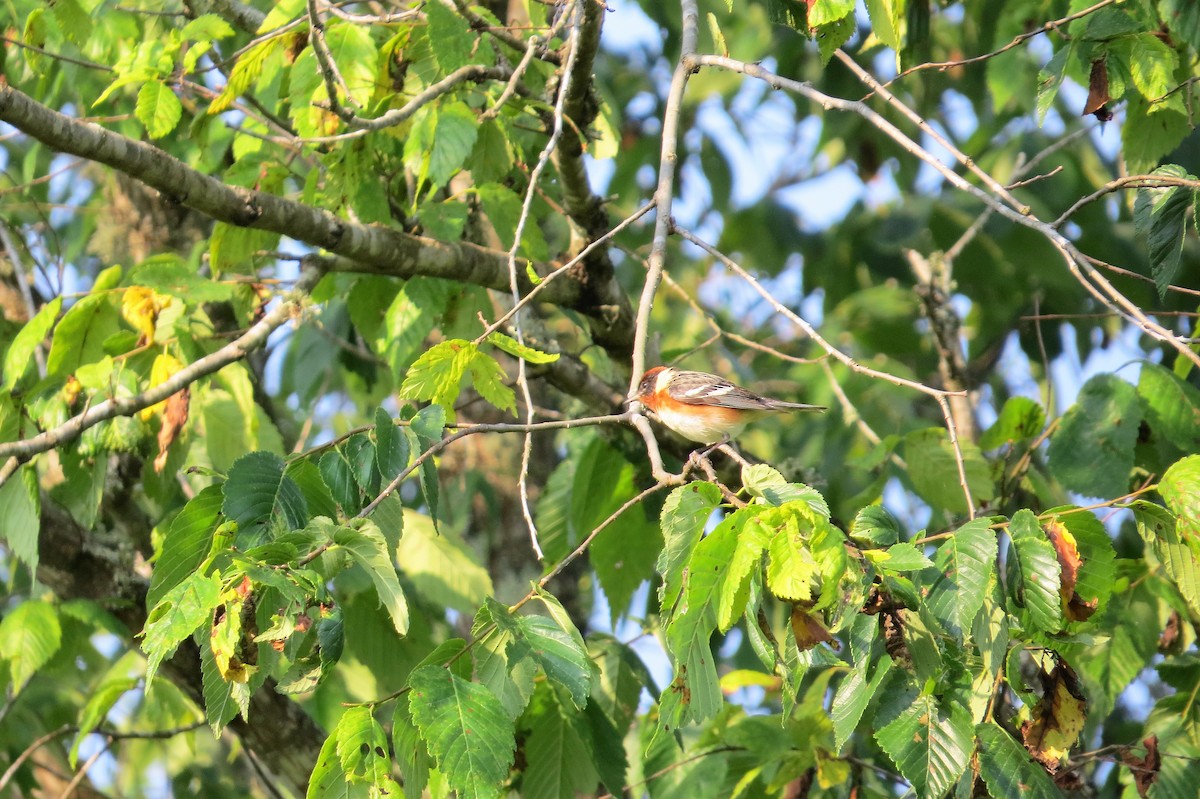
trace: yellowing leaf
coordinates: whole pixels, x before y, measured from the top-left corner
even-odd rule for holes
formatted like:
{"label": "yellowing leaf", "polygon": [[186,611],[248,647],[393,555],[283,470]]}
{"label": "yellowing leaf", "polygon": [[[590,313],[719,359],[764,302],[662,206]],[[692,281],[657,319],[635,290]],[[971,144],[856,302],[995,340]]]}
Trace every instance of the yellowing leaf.
{"label": "yellowing leaf", "polygon": [[158,313],[171,303],[171,297],[157,293],[152,289],[141,286],[132,286],[123,292],[121,312],[123,318],[140,333],[143,341],[153,340]]}
{"label": "yellowing leaf", "polygon": [[[159,385],[167,380],[183,368],[183,364],[171,354],[161,353],[155,359],[151,367],[150,380],[150,388]],[[142,420],[147,421],[157,414],[161,414],[168,401],[164,400],[140,411],[139,415]]]}

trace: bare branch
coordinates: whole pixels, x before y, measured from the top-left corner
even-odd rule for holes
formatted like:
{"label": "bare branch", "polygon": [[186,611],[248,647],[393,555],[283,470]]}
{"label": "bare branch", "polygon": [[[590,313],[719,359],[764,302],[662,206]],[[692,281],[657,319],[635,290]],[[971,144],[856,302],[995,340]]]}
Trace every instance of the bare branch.
{"label": "bare branch", "polygon": [[[695,0],[681,0],[682,12],[681,54],[673,75],[663,115],[662,141],[657,186],[654,196],[656,208],[656,222],[646,278],[637,310],[629,392],[632,397],[646,366],[646,348],[651,310],[665,267],[667,239],[670,233],[674,183],[678,158],[677,150],[684,96],[688,80],[694,69],[692,63],[698,43],[698,11]],[[640,412],[640,404],[635,402],[632,406],[634,413],[633,423],[645,441],[654,477],[661,481],[667,478],[657,442],[647,420]]]}
{"label": "bare branch", "polygon": [[952,185],[979,200],[1007,219],[1035,230],[1047,238],[1059,251],[1073,276],[1099,301],[1154,338],[1168,345],[1185,358],[1200,366],[1200,356],[1182,337],[1154,322],[1144,311],[1122,294],[1093,267],[1086,256],[1053,226],[1036,217],[1009,206],[947,167],[929,152],[864,103],[836,98],[818,91],[808,84],[781,77],[760,66],[721,56],[702,55],[692,58],[695,66],[715,66],[759,78],[773,87],[788,90],[818,103],[826,109],[837,109],[857,113],[906,150],[931,166]]}

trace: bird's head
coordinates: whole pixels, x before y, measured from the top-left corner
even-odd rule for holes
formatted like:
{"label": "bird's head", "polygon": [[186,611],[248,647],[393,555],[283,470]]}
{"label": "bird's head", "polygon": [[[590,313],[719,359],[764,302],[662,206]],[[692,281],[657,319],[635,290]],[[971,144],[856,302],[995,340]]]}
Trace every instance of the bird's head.
{"label": "bird's head", "polygon": [[671,377],[672,371],[670,367],[657,366],[646,371],[640,379],[637,390],[628,397],[627,402],[638,401],[651,410],[654,410],[655,404],[654,397],[656,392],[662,389]]}

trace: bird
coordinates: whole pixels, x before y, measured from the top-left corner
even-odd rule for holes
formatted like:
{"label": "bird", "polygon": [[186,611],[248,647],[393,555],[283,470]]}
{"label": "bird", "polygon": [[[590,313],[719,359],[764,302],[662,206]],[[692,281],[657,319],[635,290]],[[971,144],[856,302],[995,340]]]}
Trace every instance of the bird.
{"label": "bird", "polygon": [[647,370],[640,379],[637,390],[629,396],[628,402],[637,401],[667,427],[694,442],[711,445],[738,436],[747,424],[770,413],[785,411],[825,411],[826,407],[785,401],[759,395],[713,374],[659,366]]}

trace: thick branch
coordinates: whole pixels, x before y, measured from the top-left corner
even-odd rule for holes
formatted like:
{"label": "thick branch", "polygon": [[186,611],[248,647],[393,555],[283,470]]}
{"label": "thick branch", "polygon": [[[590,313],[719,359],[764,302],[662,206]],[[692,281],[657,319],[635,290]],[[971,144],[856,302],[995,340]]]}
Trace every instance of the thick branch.
{"label": "thick branch", "polygon": [[[178,202],[232,225],[273,231],[342,256],[356,263],[339,262],[338,269],[408,278],[416,275],[434,276],[504,291],[509,289],[508,255],[466,242],[444,242],[383,227],[354,224],[331,213],[270,194],[229,185],[193,169],[156,147],[62,115],[6,84],[0,82],[0,119],[52,148],[103,163],[137,179]],[[594,338],[618,357],[628,354],[632,345],[632,315],[627,304],[607,304],[600,308],[591,301],[592,295],[575,276],[567,275],[541,294],[542,301],[578,310],[592,319]],[[520,268],[523,293],[533,288]]]}

